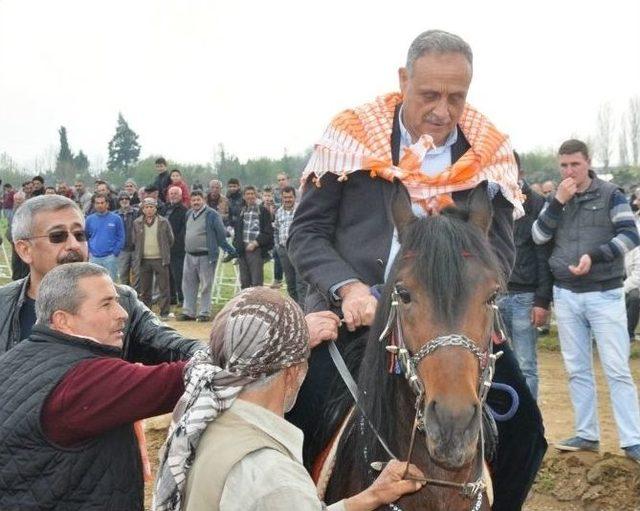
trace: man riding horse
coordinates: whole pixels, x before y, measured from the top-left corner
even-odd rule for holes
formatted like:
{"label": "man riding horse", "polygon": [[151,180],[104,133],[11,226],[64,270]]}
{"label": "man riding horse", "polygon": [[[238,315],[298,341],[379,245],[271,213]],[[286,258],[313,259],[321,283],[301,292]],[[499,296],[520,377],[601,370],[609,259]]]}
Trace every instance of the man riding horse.
{"label": "man riding horse", "polygon": [[[513,217],[522,212],[516,165],[508,139],[493,126],[487,118],[465,103],[472,75],[472,53],[470,47],[458,36],[434,29],[419,35],[409,49],[406,66],[399,69],[400,93],[387,94],[366,105],[340,113],[332,122],[317,145],[303,176],[305,189],[290,231],[288,246],[292,260],[309,286],[306,310],[341,309],[345,324],[338,341],[341,350],[366,337],[378,303],[369,288],[385,281],[400,246],[390,213],[394,179],[399,179],[408,188],[415,214],[430,214],[449,204],[465,204],[471,191],[482,181],[490,182],[487,188],[493,212],[488,236],[506,281],[514,262]],[[510,384],[520,396],[520,407],[512,419],[499,424],[499,446],[492,468],[495,490],[494,510],[520,510],[546,449],[541,416],[509,347],[503,345],[504,356],[497,362],[495,381]],[[327,345],[321,345],[312,351],[309,373],[300,393],[298,403],[287,418],[304,430],[306,439],[312,438],[322,413],[329,386],[336,376]],[[491,405],[504,408],[503,396],[491,391],[486,401]]]}

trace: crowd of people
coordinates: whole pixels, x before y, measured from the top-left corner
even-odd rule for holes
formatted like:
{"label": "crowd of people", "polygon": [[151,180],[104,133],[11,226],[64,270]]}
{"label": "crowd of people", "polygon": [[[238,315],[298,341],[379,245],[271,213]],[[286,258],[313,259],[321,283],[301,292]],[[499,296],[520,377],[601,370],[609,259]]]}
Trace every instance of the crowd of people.
{"label": "crowd of people", "polygon": [[[159,157],[156,182],[141,189],[129,179],[118,192],[101,180],[90,193],[82,181],[49,189],[38,175],[3,203],[14,254],[14,282],[0,287],[0,480],[0,509],[143,509],[142,470],[134,423],[141,418],[175,410],[155,483],[155,511],[324,509],[303,461],[303,438],[314,438],[338,376],[330,346],[345,354],[366,343],[378,304],[377,287],[387,282],[402,284],[395,261],[403,239],[393,219],[401,215],[406,225],[453,205],[464,210],[475,194],[483,192],[486,241],[505,286],[498,303],[511,344],[496,330],[490,339],[503,354],[495,363],[494,381],[515,390],[520,404],[509,418],[495,424],[498,441],[490,466],[494,492],[493,511],[521,510],[547,448],[538,404],[537,329],[546,326],[553,303],[575,418],[575,435],[555,444],[559,450],[599,450],[592,348],[596,344],[609,385],[621,448],[630,459],[640,462],[640,404],[629,366],[630,338],[635,326],[626,314],[637,313],[640,240],[632,201],[614,184],[600,179],[592,169],[588,145],[572,138],[558,149],[559,178],[535,191],[508,140],[485,116],[465,103],[472,77],[473,59],[470,45],[454,34],[432,29],[417,36],[398,75],[400,91],[337,114],[316,146],[302,175],[301,198],[282,172],[275,187],[260,189],[236,180],[210,182],[208,193],[191,187]],[[332,511],[373,510],[419,491],[431,475],[397,460],[385,460],[380,475],[370,469],[352,495],[331,504]],[[149,309],[156,301],[160,319],[168,319],[172,302],[182,307],[177,319],[211,321],[211,287],[221,250],[227,262],[237,258],[242,290],[212,320],[208,350],[167,326]],[[264,263],[274,259],[274,288],[286,280],[288,295],[264,286]],[[355,435],[372,425],[355,409],[348,430]],[[436,297],[404,295],[394,304],[399,310]],[[498,410],[504,407],[504,395],[491,388],[485,403]],[[406,194],[406,212],[396,212],[397,194]],[[352,359],[348,370],[357,375],[361,359]],[[443,333],[465,334],[458,330],[443,322]],[[472,298],[462,293],[457,306],[466,307]],[[474,253],[446,254],[463,262]],[[427,365],[421,361],[414,366],[417,379]],[[463,221],[460,213],[446,221]]]}
{"label": "crowd of people", "polygon": [[[209,321],[211,317],[211,295],[220,249],[226,252],[225,262],[237,258],[241,288],[264,285],[264,266],[267,261],[274,260],[273,288],[279,288],[285,280],[289,295],[302,306],[306,290],[287,254],[286,243],[296,204],[296,189],[290,185],[288,176],[283,171],[277,175],[278,184],[260,189],[250,185],[242,186],[238,179],[229,178],[224,194],[223,185],[218,179],[211,180],[206,193],[196,185],[190,188],[179,169],[168,170],[166,159],[158,158],[155,163],[157,177],[152,184],[140,188],[129,178],[119,190],[105,180],[96,180],[90,192],[83,180],[77,180],[72,187],[60,182],[56,187],[46,186],[40,175],[25,183],[16,191],[11,184],[5,184],[2,207],[8,223],[7,235],[9,240],[14,210],[25,200],[41,195],[59,195],[75,201],[86,216],[86,231],[91,262],[107,269],[113,281],[134,287],[146,305],[157,304],[160,317],[165,320],[176,315],[170,311],[172,304],[182,308],[176,319],[184,321]],[[14,251],[12,256],[13,280],[23,278],[28,272],[28,268]]]}

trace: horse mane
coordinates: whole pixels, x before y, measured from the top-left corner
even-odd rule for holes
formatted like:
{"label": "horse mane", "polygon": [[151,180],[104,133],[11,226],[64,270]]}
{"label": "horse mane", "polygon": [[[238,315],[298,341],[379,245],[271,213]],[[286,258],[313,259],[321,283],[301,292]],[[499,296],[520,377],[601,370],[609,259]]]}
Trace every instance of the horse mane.
{"label": "horse mane", "polygon": [[[458,208],[447,208],[439,215],[417,219],[408,226],[402,235],[403,243],[383,290],[374,321],[368,336],[348,345],[343,354],[349,368],[364,368],[353,373],[365,398],[363,404],[366,414],[396,456],[405,457],[408,446],[408,436],[415,412],[415,397],[403,375],[389,374],[385,342],[377,341],[387,322],[393,287],[400,266],[410,268],[411,275],[425,291],[432,305],[434,314],[448,328],[454,329],[484,269],[500,276],[499,264],[486,236],[468,220],[469,212]],[[359,412],[354,415],[341,438],[334,471],[325,498],[326,502],[330,503],[365,489],[377,475],[370,467],[372,461],[386,461],[389,457]],[[331,391],[331,397],[325,411],[323,423],[310,443],[307,457],[315,456],[328,442],[353,404],[353,400],[339,377]]]}

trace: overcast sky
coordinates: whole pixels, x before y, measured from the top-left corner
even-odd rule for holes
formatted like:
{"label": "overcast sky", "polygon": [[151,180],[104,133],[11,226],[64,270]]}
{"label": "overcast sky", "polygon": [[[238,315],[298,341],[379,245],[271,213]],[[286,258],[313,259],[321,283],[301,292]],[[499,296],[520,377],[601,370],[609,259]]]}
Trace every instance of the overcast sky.
{"label": "overcast sky", "polygon": [[511,136],[514,146],[523,151],[556,145],[573,135],[584,137],[594,134],[598,107],[605,101],[611,101],[618,120],[631,96],[640,94],[640,0],[587,3],[580,1],[471,1],[429,2],[325,0],[321,2],[298,1],[138,0],[0,0],[0,148],[26,167],[58,147],[58,126],[67,126],[72,151],[84,150],[95,165],[106,162],[108,141],[113,135],[119,110],[139,136],[143,155],[158,154],[184,162],[210,162],[219,142],[242,159],[261,156],[279,157],[285,148],[291,155],[312,146],[334,113],[397,88],[397,68],[403,64],[410,41],[424,29],[439,28],[458,33],[472,45],[475,60],[474,75],[468,100]]}

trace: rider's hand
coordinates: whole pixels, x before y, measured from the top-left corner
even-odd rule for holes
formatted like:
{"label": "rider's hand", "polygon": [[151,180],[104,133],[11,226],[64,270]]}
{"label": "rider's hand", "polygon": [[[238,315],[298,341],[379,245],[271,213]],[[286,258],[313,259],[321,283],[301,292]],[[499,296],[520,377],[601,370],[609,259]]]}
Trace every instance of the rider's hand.
{"label": "rider's hand", "polygon": [[338,333],[338,329],[340,324],[340,320],[338,316],[332,312],[328,311],[321,311],[308,314],[305,317],[306,322],[309,330],[310,338],[309,344],[311,349],[324,341],[337,339]]}
{"label": "rider's hand", "polygon": [[377,302],[375,298],[370,292],[369,287],[361,282],[351,282],[339,288],[338,293],[342,301],[342,310],[345,323],[349,331],[355,331],[358,327],[371,325],[374,319]]}
{"label": "rider's hand", "polygon": [[568,177],[559,183],[555,196],[555,197],[561,204],[565,204],[572,199],[575,194],[577,190],[577,186],[574,178]]}
{"label": "rider's hand", "polygon": [[[347,511],[373,511],[379,507],[396,501],[405,494],[413,493],[419,490],[424,486],[424,482],[407,479],[402,479],[406,466],[406,462],[396,460],[392,460],[386,465],[384,469],[371,486],[359,494],[345,500],[345,507]],[[411,463],[409,471],[408,477],[419,479],[425,479],[424,474],[415,466]]]}
{"label": "rider's hand", "polygon": [[549,310],[542,307],[534,306],[531,312],[531,322],[534,327],[541,327],[546,324],[549,316]]}
{"label": "rider's hand", "polygon": [[582,276],[588,274],[592,266],[592,262],[591,257],[587,254],[581,255],[581,257],[577,266],[571,265],[570,264],[569,269],[575,276]]}

